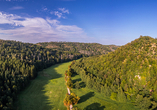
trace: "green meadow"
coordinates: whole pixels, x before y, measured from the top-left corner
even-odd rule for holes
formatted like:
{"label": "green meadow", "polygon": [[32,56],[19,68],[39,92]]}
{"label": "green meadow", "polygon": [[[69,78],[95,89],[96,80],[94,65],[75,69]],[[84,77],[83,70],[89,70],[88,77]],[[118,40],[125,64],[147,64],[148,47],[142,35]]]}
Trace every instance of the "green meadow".
{"label": "green meadow", "polygon": [[73,77],[72,78],[74,85],[75,88],[75,82],[78,81],[79,81],[80,87],[82,88],[78,89],[72,89],[72,93],[73,92],[80,97],[79,103],[76,106],[80,108],[82,110],[139,110],[136,108],[130,103],[120,103],[116,101],[114,101],[109,98],[104,96],[104,95],[97,92],[93,90],[86,88],[84,82],[82,82],[80,76],[78,75],[76,75]]}
{"label": "green meadow", "polygon": [[71,62],[66,63],[58,64],[57,64],[41,71],[38,74],[37,78],[36,78],[33,80],[32,80],[30,85],[18,95],[18,101],[14,104],[18,105],[17,108],[17,110],[59,110],[66,110],[66,108],[63,104],[63,101],[67,92],[67,91],[64,78],[65,69],[66,71],[68,68],[68,64],[69,66]]}
{"label": "green meadow", "polygon": [[[67,91],[67,89],[65,84],[64,75],[66,69],[67,71],[69,64],[70,66],[71,62],[66,62],[68,63],[57,64],[41,71],[38,74],[37,78],[31,81],[30,85],[20,93],[16,102],[15,103],[17,110],[65,110],[68,109],[64,106],[63,101],[66,95]],[[120,103],[116,101],[114,101],[106,97],[105,97],[101,94],[89,89],[85,87],[85,85],[81,80],[79,75],[76,75],[72,77],[72,79],[74,83],[74,88],[75,86],[75,82],[78,81],[81,87],[79,90],[75,89],[70,90],[80,97],[80,99],[77,105],[76,106],[80,108],[82,110],[138,110],[132,104],[128,103]]]}

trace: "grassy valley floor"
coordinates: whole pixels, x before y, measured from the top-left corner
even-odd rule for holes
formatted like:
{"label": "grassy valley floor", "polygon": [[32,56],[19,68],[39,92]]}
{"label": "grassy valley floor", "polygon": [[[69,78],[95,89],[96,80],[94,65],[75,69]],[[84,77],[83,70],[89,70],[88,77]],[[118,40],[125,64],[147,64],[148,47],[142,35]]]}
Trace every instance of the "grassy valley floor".
{"label": "grassy valley floor", "polygon": [[[82,110],[139,110],[136,108],[130,103],[120,103],[116,101],[114,101],[107,97],[103,96],[103,94],[101,94],[85,87],[85,85],[81,80],[80,76],[78,75],[74,75],[76,76],[72,77],[73,82],[79,81],[79,83],[81,87],[81,89],[72,89],[72,93],[73,92],[80,97],[80,99],[77,105],[76,106],[80,108]],[[75,86],[75,83],[74,84]]]}
{"label": "grassy valley floor", "polygon": [[67,62],[69,63],[64,63],[55,65],[43,70],[44,71],[39,72],[37,78],[31,81],[31,84],[23,91],[18,95],[18,101],[16,102],[17,108],[17,110],[66,110],[66,108],[63,104],[63,101],[67,92],[67,91],[64,78],[65,69],[66,71],[68,68],[68,64],[69,66],[71,62]]}
{"label": "grassy valley floor", "polygon": [[[67,91],[64,78],[64,74],[71,62],[67,62],[67,63],[58,64],[50,67],[38,73],[38,77],[36,79],[32,80],[29,86],[18,95],[18,99],[15,103],[17,110],[64,110],[68,109],[64,106],[63,101],[66,95]],[[81,98],[78,103],[77,106],[82,109],[87,110],[136,110],[136,108],[131,104],[123,103],[119,103],[110,99],[104,97],[103,95],[96,92],[85,87],[84,83],[81,80],[78,74],[71,78],[74,82],[79,81],[80,85],[82,88],[78,90],[76,89],[72,89],[72,93],[73,92]]]}

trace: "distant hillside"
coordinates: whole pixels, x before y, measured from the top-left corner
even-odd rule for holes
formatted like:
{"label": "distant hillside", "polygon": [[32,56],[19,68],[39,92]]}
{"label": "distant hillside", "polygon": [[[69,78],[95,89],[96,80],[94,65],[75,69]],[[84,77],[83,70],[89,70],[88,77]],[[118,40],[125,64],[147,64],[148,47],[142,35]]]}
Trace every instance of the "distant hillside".
{"label": "distant hillside", "polygon": [[70,42],[44,42],[42,43],[38,43],[36,44],[44,47],[49,48],[50,48],[61,51],[67,51],[76,53],[80,53],[85,55],[87,56],[94,55],[98,55],[105,54],[109,52],[115,51],[119,46],[113,45],[103,45],[96,43],[86,43]]}
{"label": "distant hillside", "polygon": [[157,40],[152,38],[148,36],[141,36],[141,37],[133,41],[132,42],[120,47],[116,50],[114,52],[110,52],[109,54],[84,58],[80,60],[75,62],[72,66],[72,67],[76,73],[80,74],[80,75],[82,79],[86,84],[86,86],[97,91],[102,93],[114,100],[121,102],[132,102],[138,107],[141,109],[145,110],[149,109],[156,110],[157,108]]}

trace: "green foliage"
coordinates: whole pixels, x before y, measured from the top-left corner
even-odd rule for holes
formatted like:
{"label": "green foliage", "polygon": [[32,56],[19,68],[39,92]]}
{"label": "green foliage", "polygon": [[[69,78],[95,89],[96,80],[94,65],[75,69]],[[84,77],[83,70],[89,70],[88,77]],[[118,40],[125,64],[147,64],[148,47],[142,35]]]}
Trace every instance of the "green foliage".
{"label": "green foliage", "polygon": [[[70,62],[66,63],[65,63],[54,65],[44,70],[39,72],[37,78],[31,81],[30,85],[18,95],[18,97],[17,102],[15,102],[19,110],[66,110],[66,108],[63,103],[63,101],[66,95],[67,91],[64,78],[64,72],[68,69],[68,65],[70,65]],[[108,110],[138,110],[130,103],[120,103],[116,101],[114,101],[106,97],[102,94],[94,91],[84,86],[83,88],[82,86],[82,81],[81,79],[80,84],[81,88],[77,90],[76,88],[72,89],[72,92],[77,93],[75,94],[81,98],[76,106],[80,108],[82,110],[86,109],[88,107],[92,109],[99,110],[107,109]],[[76,75],[70,78],[73,78],[71,79],[76,81],[76,80],[80,79],[80,75]],[[92,94],[88,94],[92,92],[94,94],[90,95]],[[75,106],[76,105],[72,106],[75,107]]]}
{"label": "green foliage", "polygon": [[80,98],[75,94],[73,93],[69,94],[71,95],[67,94],[66,95],[66,96],[63,102],[65,106],[67,106],[77,104]]}
{"label": "green foliage", "polygon": [[103,94],[108,97],[111,95],[111,90],[106,84],[104,87],[104,91],[101,93],[105,93]]}
{"label": "green foliage", "polygon": [[80,89],[80,86],[78,81],[76,81],[75,86],[76,89]]}
{"label": "green foliage", "polygon": [[[118,93],[117,96],[117,101],[123,102],[130,101],[136,103],[137,99],[137,96],[140,95],[143,97],[141,101],[142,102],[137,103],[137,104],[148,102],[148,104],[143,105],[142,104],[141,109],[142,107],[146,109],[154,107],[156,107],[149,104],[152,103],[157,103],[156,100],[157,100],[155,92],[157,91],[157,72],[156,74],[157,68],[157,40],[152,38],[148,36],[141,36],[140,38],[136,39],[130,43],[127,44],[118,48],[113,52],[111,52],[105,55],[94,56],[86,58],[83,58],[78,61],[77,61],[70,67],[78,74],[80,74],[81,78],[86,84],[88,88],[95,89],[96,91],[96,87],[100,86],[101,88],[101,93],[102,93],[106,96],[113,96],[110,98],[112,98],[116,95],[113,93]],[[122,88],[119,91],[118,88]],[[153,98],[150,98],[151,94]]]}
{"label": "green foliage", "polygon": [[103,45],[96,43],[86,43],[70,42],[45,42],[41,43],[38,43],[38,45],[42,45],[44,47],[49,48],[53,48],[54,50],[58,50],[62,52],[62,51],[73,52],[74,54],[77,53],[83,54],[85,56],[89,56],[98,55],[105,54],[112,51],[116,50],[118,47],[119,46],[111,45]]}
{"label": "green foliage", "polygon": [[110,97],[112,100],[116,100],[117,98],[117,93],[113,92],[112,92]]}
{"label": "green foliage", "polygon": [[153,92],[152,94],[154,101],[156,101],[157,103],[157,92]]}
{"label": "green foliage", "polygon": [[76,106],[75,106],[71,109],[74,110],[82,110],[80,109]]}
{"label": "green foliage", "polygon": [[[13,102],[16,98],[17,94],[28,85],[31,79],[33,79],[37,77],[37,72],[42,70],[54,64],[71,60],[76,59],[77,59],[83,56],[83,54],[79,53],[74,53],[70,51],[69,52],[62,50],[62,52],[58,50],[56,50],[49,48],[45,48],[39,45],[28,43],[17,42],[15,41],[0,40],[0,109],[13,109]],[[68,71],[68,75],[71,75],[71,71]],[[70,82],[69,87],[72,87],[72,85]]]}
{"label": "green foliage", "polygon": [[71,89],[72,87],[73,89],[73,84],[71,79],[69,77],[66,83],[66,86]]}
{"label": "green foliage", "polygon": [[66,73],[67,76],[70,77],[71,77],[72,73],[69,69]]}
{"label": "green foliage", "polygon": [[143,99],[143,96],[138,94],[136,98],[135,104],[141,109],[147,110],[145,109],[147,109],[151,106],[151,102],[149,98],[145,97]]}
{"label": "green foliage", "polygon": [[92,81],[89,75],[86,80],[86,84],[88,88],[92,88],[93,86]]}
{"label": "green foliage", "polygon": [[50,67],[38,72],[38,76],[33,80],[31,82],[28,87],[27,87],[22,91],[18,95],[17,100],[16,100],[14,105],[15,107],[16,108],[20,110],[59,110],[66,110],[66,108],[63,103],[63,101],[67,92],[67,91],[64,78],[64,73],[68,68],[68,64],[69,66],[71,62],[67,62],[65,63],[54,65]]}
{"label": "green foliage", "polygon": [[120,88],[117,95],[117,101],[122,102],[123,102],[123,103],[127,101],[126,98],[126,97],[122,89]]}

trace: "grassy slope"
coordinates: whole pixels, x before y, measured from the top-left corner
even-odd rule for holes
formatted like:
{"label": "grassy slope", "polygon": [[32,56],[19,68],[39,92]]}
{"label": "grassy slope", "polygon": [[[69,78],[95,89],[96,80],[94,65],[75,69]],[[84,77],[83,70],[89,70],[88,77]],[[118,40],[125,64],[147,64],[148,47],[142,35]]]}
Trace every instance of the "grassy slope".
{"label": "grassy slope", "polygon": [[[39,73],[38,77],[34,80],[32,80],[30,85],[23,91],[18,95],[18,100],[15,104],[17,105],[17,110],[66,110],[66,108],[63,104],[63,101],[67,91],[65,84],[64,76],[65,70],[67,70],[71,62],[67,62],[69,63],[64,63],[57,65],[55,65],[51,67],[40,72]],[[74,89],[72,91],[78,95],[81,98],[77,106],[82,109],[97,110],[133,110],[135,109],[134,106],[133,106],[129,104],[118,103],[102,96],[102,94],[97,93],[85,87],[83,87],[84,85],[81,81],[79,75],[76,75],[76,76],[72,78],[74,82],[79,81],[82,88],[78,90]]]}
{"label": "grassy slope", "polygon": [[80,98],[79,103],[77,105],[80,109],[89,110],[139,110],[132,105],[133,104],[127,103],[120,103],[116,101],[114,101],[106,97],[101,94],[87,88],[86,88],[79,75],[74,76],[76,77],[72,77],[72,79],[74,84],[74,86],[76,81],[79,81],[80,85],[82,88],[78,90],[76,89],[72,89],[72,92],[76,93]]}

